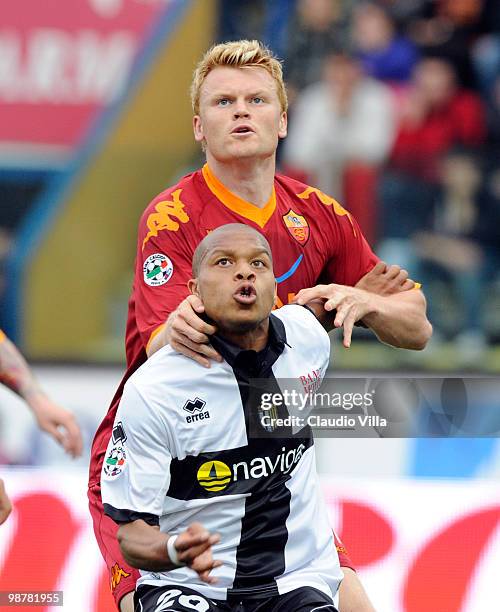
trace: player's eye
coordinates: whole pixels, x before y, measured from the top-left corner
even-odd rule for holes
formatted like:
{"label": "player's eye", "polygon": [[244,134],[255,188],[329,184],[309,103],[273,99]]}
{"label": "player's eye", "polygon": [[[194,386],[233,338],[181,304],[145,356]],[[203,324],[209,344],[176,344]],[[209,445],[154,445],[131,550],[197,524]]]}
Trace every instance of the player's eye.
{"label": "player's eye", "polygon": [[263,98],[262,98],[258,96],[254,96],[252,100],[254,104],[260,104],[264,102]]}
{"label": "player's eye", "polygon": [[230,261],[228,258],[221,258],[216,261],[216,265],[218,266],[225,267],[229,266],[231,262]]}
{"label": "player's eye", "polygon": [[267,266],[266,265],[264,261],[262,260],[254,260],[252,263],[253,266],[258,268],[262,268]]}
{"label": "player's eye", "polygon": [[226,106],[230,104],[230,100],[227,98],[220,98],[217,102],[218,105],[221,106]]}

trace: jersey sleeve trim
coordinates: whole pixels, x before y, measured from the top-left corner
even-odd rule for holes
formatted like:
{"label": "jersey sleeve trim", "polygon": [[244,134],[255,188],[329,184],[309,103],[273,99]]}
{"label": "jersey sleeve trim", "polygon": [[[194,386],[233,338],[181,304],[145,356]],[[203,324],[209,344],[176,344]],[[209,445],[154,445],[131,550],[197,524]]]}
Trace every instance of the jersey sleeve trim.
{"label": "jersey sleeve trim", "polygon": [[4,332],[0,329],[0,343],[6,340],[6,336]]}
{"label": "jersey sleeve trim", "polygon": [[152,331],[146,345],[146,352],[148,351],[151,344],[154,339],[164,328],[166,324],[167,323],[161,323],[157,328]]}
{"label": "jersey sleeve trim", "polygon": [[153,514],[133,511],[126,509],[118,509],[109,504],[105,503],[103,505],[105,514],[109,516],[117,523],[129,523],[138,520],[142,520],[152,526],[159,526],[159,517]]}

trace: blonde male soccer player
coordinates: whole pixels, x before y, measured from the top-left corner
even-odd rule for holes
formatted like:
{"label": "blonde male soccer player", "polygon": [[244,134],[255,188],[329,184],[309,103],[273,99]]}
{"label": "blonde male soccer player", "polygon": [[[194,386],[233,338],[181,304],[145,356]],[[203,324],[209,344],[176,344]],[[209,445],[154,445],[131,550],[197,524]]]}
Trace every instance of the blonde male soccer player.
{"label": "blonde male soccer player", "polygon": [[[191,91],[194,135],[205,151],[207,162],[201,169],[185,177],[156,197],[146,209],[140,221],[134,284],[130,300],[126,337],[127,372],[95,437],[90,465],[89,500],[97,540],[109,569],[113,594],[122,611],[129,612],[137,573],[123,558],[116,539],[116,525],[103,511],[100,490],[100,475],[109,439],[120,442],[121,432],[112,430],[116,411],[126,380],[151,355],[166,343],[209,368],[210,359],[221,359],[208,341],[217,329],[202,319],[203,305],[195,295],[187,296],[194,248],[206,234],[227,223],[244,223],[259,230],[268,239],[274,254],[278,306],[290,303],[301,289],[323,283],[314,289],[314,296],[325,300],[326,307],[337,310],[335,325],[344,329],[344,346],[350,346],[353,325],[364,310],[368,290],[380,296],[371,304],[375,307],[361,319],[382,341],[397,347],[422,349],[432,332],[425,314],[425,300],[422,294],[399,268],[380,263],[365,240],[355,219],[331,197],[315,188],[276,174],[276,150],[279,139],[287,135],[287,100],[281,65],[258,41],[240,41],[217,45],[208,51],[195,70]],[[346,578],[342,583],[340,610],[362,612],[372,609],[348,560],[340,552]]]}

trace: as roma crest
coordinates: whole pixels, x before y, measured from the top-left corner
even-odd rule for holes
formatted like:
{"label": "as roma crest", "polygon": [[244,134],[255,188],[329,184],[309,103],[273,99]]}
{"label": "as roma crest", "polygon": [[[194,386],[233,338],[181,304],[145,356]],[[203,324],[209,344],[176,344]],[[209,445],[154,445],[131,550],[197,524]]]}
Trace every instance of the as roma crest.
{"label": "as roma crest", "polygon": [[282,217],[289,232],[296,241],[302,245],[305,245],[310,235],[310,230],[305,217],[298,214],[291,209],[290,209],[287,214]]}

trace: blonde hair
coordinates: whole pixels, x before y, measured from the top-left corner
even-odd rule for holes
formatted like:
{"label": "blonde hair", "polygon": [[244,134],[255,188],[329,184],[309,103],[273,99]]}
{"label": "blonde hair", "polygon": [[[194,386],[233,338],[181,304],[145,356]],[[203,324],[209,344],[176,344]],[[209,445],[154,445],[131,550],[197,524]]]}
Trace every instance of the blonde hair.
{"label": "blonde hair", "polygon": [[236,68],[247,67],[260,67],[265,69],[275,81],[282,112],[287,112],[288,104],[286,89],[283,78],[283,71],[281,63],[270,50],[257,40],[241,40],[217,44],[209,49],[198,64],[194,72],[190,91],[193,111],[195,115],[199,114],[200,91],[204,81],[210,71],[217,67],[227,66]]}

